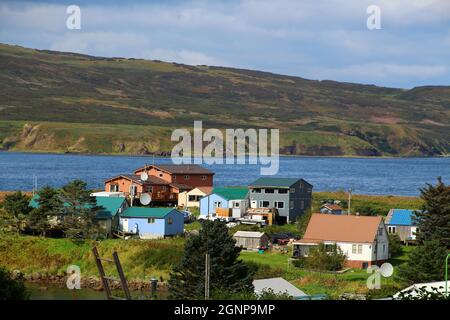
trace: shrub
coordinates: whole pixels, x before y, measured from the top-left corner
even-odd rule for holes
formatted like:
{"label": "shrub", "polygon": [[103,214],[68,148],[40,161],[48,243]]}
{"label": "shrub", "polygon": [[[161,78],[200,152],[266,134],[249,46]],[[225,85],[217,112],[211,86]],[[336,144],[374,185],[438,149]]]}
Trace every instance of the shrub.
{"label": "shrub", "polygon": [[403,250],[402,243],[399,236],[396,234],[389,234],[389,248],[391,256],[391,257],[395,257],[401,255]]}
{"label": "shrub", "polygon": [[345,263],[346,257],[341,250],[336,244],[332,245],[320,244],[310,249],[308,257],[306,259],[306,266],[312,269],[317,270],[334,271],[341,270]]}
{"label": "shrub", "polygon": [[24,283],[24,279],[21,277],[14,279],[11,275],[6,269],[0,267],[0,300],[24,300],[29,299],[29,294],[26,289]]}

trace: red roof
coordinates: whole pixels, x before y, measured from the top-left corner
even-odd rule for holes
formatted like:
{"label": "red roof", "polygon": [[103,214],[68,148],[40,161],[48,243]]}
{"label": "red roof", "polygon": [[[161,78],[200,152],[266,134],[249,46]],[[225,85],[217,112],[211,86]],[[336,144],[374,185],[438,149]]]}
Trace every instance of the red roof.
{"label": "red roof", "polygon": [[162,171],[164,171],[171,174],[194,174],[213,175],[214,173],[198,165],[193,164],[193,165],[189,164],[185,165],[183,164],[181,165],[149,165],[139,168],[135,170],[135,173],[139,171],[146,170],[144,169],[149,170],[152,168],[158,169]]}

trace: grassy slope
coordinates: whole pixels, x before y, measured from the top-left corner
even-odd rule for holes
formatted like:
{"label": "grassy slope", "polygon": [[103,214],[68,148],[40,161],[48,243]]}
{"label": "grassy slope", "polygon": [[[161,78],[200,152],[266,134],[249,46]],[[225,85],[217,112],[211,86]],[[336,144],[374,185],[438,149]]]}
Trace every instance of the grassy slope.
{"label": "grassy slope", "polygon": [[404,90],[329,81],[316,81],[255,71],[226,68],[201,66],[197,67],[153,61],[113,58],[100,58],[74,54],[34,50],[0,44],[0,147],[13,150],[38,151],[120,153],[144,153],[150,151],[167,151],[171,148],[169,128],[192,127],[193,120],[203,120],[205,126],[224,127],[262,127],[281,128],[281,146],[296,146],[296,154],[324,155],[432,155],[449,153],[450,87],[425,87]]}

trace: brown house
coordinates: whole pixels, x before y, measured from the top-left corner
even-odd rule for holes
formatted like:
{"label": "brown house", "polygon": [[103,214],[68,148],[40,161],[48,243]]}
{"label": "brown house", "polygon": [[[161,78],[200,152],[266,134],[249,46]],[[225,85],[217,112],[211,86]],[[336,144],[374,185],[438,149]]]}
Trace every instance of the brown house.
{"label": "brown house", "polygon": [[157,177],[149,175],[147,180],[143,181],[139,175],[132,175],[122,174],[105,181],[105,191],[110,192],[122,192],[133,201],[139,201],[140,196],[144,193],[151,195],[152,203],[172,205],[176,205],[179,193],[190,189],[190,187],[186,185],[171,183]]}
{"label": "brown house", "polygon": [[156,177],[172,184],[178,184],[188,186],[192,189],[198,187],[213,187],[213,177],[214,173],[198,165],[147,165],[134,171],[135,175],[139,175],[145,172],[150,176]]}

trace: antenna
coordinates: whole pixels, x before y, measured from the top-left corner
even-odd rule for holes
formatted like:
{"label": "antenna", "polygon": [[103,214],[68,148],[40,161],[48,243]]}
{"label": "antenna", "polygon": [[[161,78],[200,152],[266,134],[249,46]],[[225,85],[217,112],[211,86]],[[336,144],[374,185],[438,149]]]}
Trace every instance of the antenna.
{"label": "antenna", "polygon": [[148,193],[142,193],[140,197],[140,202],[142,205],[146,205],[150,204],[150,203],[152,199],[151,200],[151,195]]}

